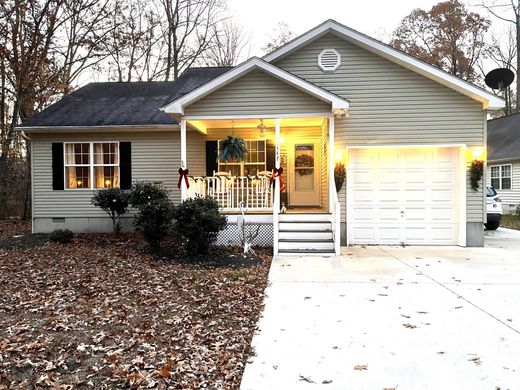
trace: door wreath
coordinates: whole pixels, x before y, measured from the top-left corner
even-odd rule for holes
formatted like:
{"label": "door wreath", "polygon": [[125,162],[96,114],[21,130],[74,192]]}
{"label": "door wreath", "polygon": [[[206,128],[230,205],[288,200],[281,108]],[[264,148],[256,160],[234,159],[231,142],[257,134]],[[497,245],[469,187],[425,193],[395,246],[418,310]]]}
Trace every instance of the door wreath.
{"label": "door wreath", "polygon": [[[313,173],[314,161],[313,157],[311,155],[307,154],[299,154],[295,159],[295,167],[298,168],[297,170],[300,176],[304,176]],[[311,168],[309,169],[301,169],[303,168]]]}

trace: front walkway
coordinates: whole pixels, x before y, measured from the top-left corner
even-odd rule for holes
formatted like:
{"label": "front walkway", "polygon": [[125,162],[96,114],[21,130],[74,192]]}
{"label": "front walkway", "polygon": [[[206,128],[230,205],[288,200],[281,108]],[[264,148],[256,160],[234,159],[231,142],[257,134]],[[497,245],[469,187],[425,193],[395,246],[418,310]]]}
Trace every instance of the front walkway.
{"label": "front walkway", "polygon": [[385,388],[410,389],[517,389],[520,382],[520,232],[500,228],[497,232],[486,232],[487,248],[431,247],[342,247],[342,256],[334,258],[278,258],[273,261],[264,314],[259,323],[259,331],[252,341],[256,354],[246,367],[241,389],[298,389],[303,388],[346,389],[381,389]]}

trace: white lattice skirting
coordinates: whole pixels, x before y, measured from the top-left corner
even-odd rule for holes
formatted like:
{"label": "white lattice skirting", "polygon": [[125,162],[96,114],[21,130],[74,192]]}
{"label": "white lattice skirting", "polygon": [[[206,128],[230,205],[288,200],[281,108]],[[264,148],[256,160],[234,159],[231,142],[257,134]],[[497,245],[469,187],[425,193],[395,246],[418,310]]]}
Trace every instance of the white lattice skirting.
{"label": "white lattice skirting", "polygon": [[[256,232],[257,226],[259,226],[259,232],[257,238],[252,242],[252,246],[273,247],[273,223],[248,223],[247,229],[249,229],[253,232]],[[241,245],[242,232],[239,229],[237,223],[228,223],[228,224],[225,230],[221,231],[217,239],[217,245]]]}

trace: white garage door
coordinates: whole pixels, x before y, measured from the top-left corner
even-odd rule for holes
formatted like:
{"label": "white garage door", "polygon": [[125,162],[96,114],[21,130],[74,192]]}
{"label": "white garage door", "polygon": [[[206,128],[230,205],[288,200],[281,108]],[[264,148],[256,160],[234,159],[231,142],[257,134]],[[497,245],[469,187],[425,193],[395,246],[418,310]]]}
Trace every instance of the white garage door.
{"label": "white garage door", "polygon": [[400,149],[368,148],[366,149],[350,149],[348,155],[347,184],[347,213],[348,239],[350,244],[401,244],[438,245],[456,245],[458,240],[459,218],[458,208],[459,198],[459,179],[458,170],[459,148],[404,148]]}

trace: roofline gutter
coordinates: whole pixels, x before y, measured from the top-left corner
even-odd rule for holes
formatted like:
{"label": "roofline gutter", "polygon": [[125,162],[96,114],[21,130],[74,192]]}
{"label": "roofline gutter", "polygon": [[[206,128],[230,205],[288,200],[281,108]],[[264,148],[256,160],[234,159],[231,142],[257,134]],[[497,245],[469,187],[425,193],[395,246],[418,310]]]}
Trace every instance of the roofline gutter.
{"label": "roofline gutter", "polygon": [[488,159],[487,164],[490,165],[488,164],[502,163],[515,161],[520,160],[520,156],[516,157],[507,158],[497,159]]}
{"label": "roofline gutter", "polygon": [[15,127],[15,131],[19,131],[24,134],[29,133],[52,133],[75,132],[79,133],[100,131],[123,132],[155,131],[168,131],[181,129],[179,124],[158,124],[156,125],[115,125],[93,126],[43,126],[21,127]]}

